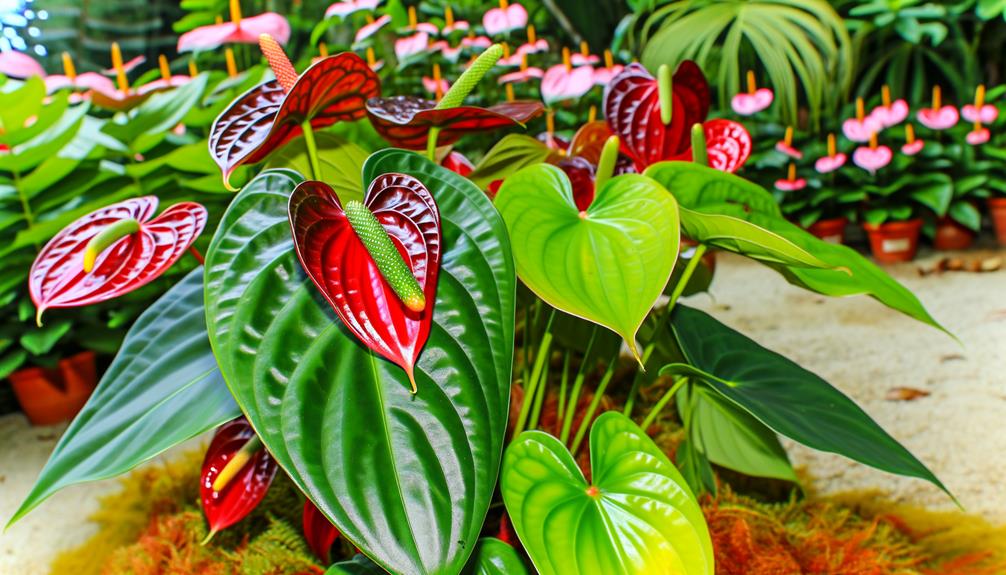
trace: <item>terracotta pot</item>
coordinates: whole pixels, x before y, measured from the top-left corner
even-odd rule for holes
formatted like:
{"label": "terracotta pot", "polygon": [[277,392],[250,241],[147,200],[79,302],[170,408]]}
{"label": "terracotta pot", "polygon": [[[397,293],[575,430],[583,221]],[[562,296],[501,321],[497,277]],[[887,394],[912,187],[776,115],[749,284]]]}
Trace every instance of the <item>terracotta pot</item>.
{"label": "terracotta pot", "polygon": [[934,238],[934,247],[938,250],[962,250],[970,247],[976,237],[976,233],[972,230],[962,225],[948,217],[945,216],[937,222]]}
{"label": "terracotta pot", "polygon": [[888,222],[881,224],[862,224],[868,235],[874,258],[880,263],[893,263],[911,261],[915,256],[917,250],[920,231],[923,223],[919,218],[906,221]]}
{"label": "terracotta pot", "polygon": [[822,240],[832,243],[839,244],[844,244],[845,238],[845,229],[848,223],[848,219],[844,217],[837,217],[839,218],[824,219],[816,222],[807,228],[808,232]]}
{"label": "terracotta pot", "polygon": [[1006,245],[1006,198],[1000,197],[988,198],[988,205],[991,218],[993,222],[999,245]]}
{"label": "terracotta pot", "polygon": [[95,388],[97,382],[94,352],[87,351],[59,361],[57,367],[48,369],[39,367],[26,368],[13,373],[9,377],[16,395],[30,422],[35,425],[48,425],[72,419],[81,409]]}

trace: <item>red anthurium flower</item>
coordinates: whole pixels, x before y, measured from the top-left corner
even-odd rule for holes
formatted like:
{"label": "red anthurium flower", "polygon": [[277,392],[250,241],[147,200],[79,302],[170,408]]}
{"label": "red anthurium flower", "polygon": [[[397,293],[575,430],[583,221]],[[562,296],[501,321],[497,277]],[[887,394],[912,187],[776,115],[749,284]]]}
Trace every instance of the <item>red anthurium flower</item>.
{"label": "red anthurium flower", "polygon": [[278,469],[278,465],[261,443],[251,426],[243,416],[219,427],[216,432],[204,458],[201,475],[200,492],[202,507],[209,524],[210,532],[207,540],[217,532],[236,523],[248,515],[259,504],[266,494]]}
{"label": "red anthurium flower", "polygon": [[268,34],[281,44],[287,44],[291,30],[286,18],[276,13],[270,12],[247,18],[242,18],[239,0],[230,0],[231,22],[202,26],[183,34],[179,38],[177,48],[178,52],[211,50],[228,43],[256,44],[262,34]]}
{"label": "red anthurium flower", "polygon": [[24,53],[12,50],[0,52],[0,73],[9,77],[23,79],[34,76],[45,77],[46,73],[43,67],[32,57]]}
{"label": "red anthurium flower", "polygon": [[787,178],[778,180],[774,184],[777,189],[784,192],[789,192],[798,191],[806,187],[807,183],[804,178],[798,178],[796,174],[796,168],[795,164],[791,163],[789,165]]}
{"label": "red anthurium flower", "polygon": [[474,170],[474,166],[469,159],[459,152],[455,151],[452,151],[445,156],[441,163],[442,166],[462,176],[466,177]]}
{"label": "red anthurium flower", "polygon": [[595,182],[596,166],[583,157],[571,157],[562,160],[557,164],[567,175],[571,183],[575,203],[578,210],[583,211],[587,210],[595,198]]}
{"label": "red anthurium flower", "polygon": [[330,5],[325,12],[325,18],[338,17],[344,18],[358,11],[372,11],[377,8],[381,0],[341,0]]}
{"label": "red anthurium flower", "polygon": [[540,89],[542,97],[546,104],[550,104],[561,101],[580,98],[594,86],[594,69],[588,66],[573,67],[568,49],[564,48],[563,53],[564,63],[550,67],[543,75]]}
{"label": "red anthurium flower", "polygon": [[273,151],[304,132],[302,126],[306,121],[315,129],[331,125],[337,122],[357,120],[365,116],[365,100],[380,94],[380,80],[364,60],[354,53],[341,53],[318,61],[299,76],[277,43],[268,36],[262,36],[262,48],[277,78],[253,88],[235,100],[214,122],[209,137],[210,153],[223,172],[225,185],[230,175],[238,166],[262,161]]}
{"label": "red anthurium flower", "polygon": [[941,91],[940,86],[933,86],[932,107],[920,109],[917,113],[917,117],[918,121],[928,128],[934,130],[943,130],[948,129],[956,125],[959,119],[958,109],[951,105],[941,106]]}
{"label": "red anthurium flower", "polygon": [[638,172],[659,161],[681,159],[689,152],[691,144],[690,130],[693,125],[704,121],[709,111],[710,93],[707,81],[701,70],[694,62],[684,60],[673,75],[670,99],[672,103],[671,121],[666,126],[662,120],[658,82],[643,66],[634,63],[627,66],[605,89],[604,102],[605,117],[613,133],[620,138],[622,152],[632,159]]}
{"label": "red anthurium flower", "polygon": [[421,311],[406,303],[386,277],[351,223],[346,210],[331,187],[321,182],[307,181],[297,187],[290,198],[289,215],[296,249],[303,268],[348,328],[371,350],[403,368],[408,375],[415,393],[414,365],[430,331],[441,252],[440,217],[436,204],[426,187],[413,177],[402,174],[384,174],[372,182],[365,196],[362,208],[370,212],[390,238],[418,285],[427,303]]}
{"label": "red anthurium flower", "polygon": [[371,37],[384,27],[391,22],[391,16],[386,14],[374,20],[368,15],[369,22],[358,30],[357,31],[354,38],[354,43],[358,44]]}
{"label": "red anthurium flower", "polygon": [[29,275],[29,288],[31,297],[36,306],[39,320],[46,309],[76,307],[102,302],[133,291],[157,278],[187,251],[206,225],[207,212],[203,206],[190,202],[175,204],[155,218],[158,200],[155,196],[145,196],[113,204],[84,216],[70,224],[49,241],[36,258]]}
{"label": "red anthurium flower", "polygon": [[830,173],[845,165],[847,158],[846,154],[837,151],[837,146],[836,139],[834,134],[828,134],[828,155],[817,159],[815,163],[815,170],[822,174]]}
{"label": "red anthurium flower", "polygon": [[706,141],[707,158],[709,166],[717,170],[734,173],[742,167],[750,155],[752,148],[751,136],[742,124],[726,119],[716,119],[707,121],[702,125]]}
{"label": "red anthurium flower", "polygon": [[876,134],[871,137],[869,146],[862,146],[856,149],[853,154],[853,161],[856,165],[873,174],[878,170],[889,164],[894,157],[890,148],[886,146],[878,145]]}
{"label": "red anthurium flower", "polygon": [[320,511],[310,500],[306,498],[302,518],[304,536],[312,552],[321,560],[324,565],[328,565],[332,562],[331,553],[331,548],[340,534],[338,530]]}
{"label": "red anthurium flower", "polygon": [[427,138],[430,128],[440,128],[437,144],[441,146],[454,143],[466,133],[486,131],[514,125],[522,125],[542,113],[544,109],[540,102],[522,101],[508,102],[485,108],[471,106],[437,109],[435,101],[409,96],[397,96],[388,98],[371,98],[365,105],[375,130],[393,146],[415,150],[424,149],[427,144]]}
{"label": "red anthurium flower", "polygon": [[500,7],[488,10],[483,17],[483,26],[487,34],[491,36],[508,33],[513,30],[524,28],[527,24],[528,20],[528,14],[526,10],[522,5],[515,3],[511,4],[506,0],[500,0]]}

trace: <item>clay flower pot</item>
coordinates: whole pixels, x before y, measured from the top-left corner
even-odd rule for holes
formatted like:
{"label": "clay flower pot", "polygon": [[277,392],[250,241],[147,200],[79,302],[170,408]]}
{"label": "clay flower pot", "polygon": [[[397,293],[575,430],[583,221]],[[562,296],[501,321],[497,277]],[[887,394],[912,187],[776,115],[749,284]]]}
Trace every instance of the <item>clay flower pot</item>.
{"label": "clay flower pot", "polygon": [[86,351],[65,359],[60,360],[56,368],[31,367],[14,372],[9,376],[14,392],[30,422],[35,425],[48,425],[72,419],[81,409],[95,388],[97,379],[94,352]]}
{"label": "clay flower pot", "polygon": [[1006,197],[988,198],[988,205],[991,218],[993,222],[999,245],[1006,245]]}
{"label": "clay flower pot", "polygon": [[[976,237],[976,233],[972,230],[962,225],[948,217],[944,216],[937,223],[934,238],[934,247],[938,250],[961,250],[969,248]],[[1006,218],[1006,212],[1004,212],[1004,218]]]}
{"label": "clay flower pot", "polygon": [[844,244],[845,236],[845,229],[849,220],[845,217],[836,217],[838,218],[823,219],[811,224],[807,229],[808,232],[822,240],[832,243],[839,244]]}
{"label": "clay flower pot", "polygon": [[917,249],[920,231],[923,223],[921,219],[918,218],[906,221],[887,222],[880,224],[862,224],[868,235],[873,255],[878,263],[894,263],[911,261],[915,256]]}

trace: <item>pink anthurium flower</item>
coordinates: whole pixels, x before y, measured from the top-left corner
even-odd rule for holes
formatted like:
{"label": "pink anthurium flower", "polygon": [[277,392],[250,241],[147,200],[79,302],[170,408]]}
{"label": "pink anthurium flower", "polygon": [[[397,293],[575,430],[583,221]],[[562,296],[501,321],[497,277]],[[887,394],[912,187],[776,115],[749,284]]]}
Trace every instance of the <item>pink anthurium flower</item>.
{"label": "pink anthurium flower", "polygon": [[513,30],[524,28],[527,24],[528,20],[528,14],[526,10],[522,5],[515,3],[511,4],[506,0],[500,0],[500,7],[488,10],[483,17],[483,26],[487,34],[491,36],[508,33]]}
{"label": "pink anthurium flower", "polygon": [[368,15],[368,23],[359,29],[356,33],[354,39],[354,44],[358,44],[371,37],[378,32],[378,31],[391,22],[391,15],[383,15],[375,20]]}
{"label": "pink anthurium flower", "polygon": [[368,47],[366,51],[366,60],[369,68],[373,71],[377,71],[383,68],[384,62],[383,60],[378,60],[376,59],[374,51],[372,47]]}
{"label": "pink anthurium flower", "polygon": [[163,55],[160,55],[158,60],[161,77],[138,87],[136,92],[143,94],[181,86],[191,81],[192,77],[185,75],[175,75],[171,73],[167,58]]}
{"label": "pink anthurium flower", "polygon": [[951,105],[941,106],[941,90],[940,86],[933,86],[932,106],[928,108],[924,108],[918,111],[917,116],[918,121],[930,129],[935,130],[943,130],[948,129],[956,125],[959,119],[959,114],[957,108]]}
{"label": "pink anthurium flower", "polygon": [[569,56],[569,49],[563,49],[564,63],[550,67],[544,74],[541,84],[541,91],[542,97],[546,104],[550,104],[564,100],[580,98],[594,86],[594,69],[588,66],[580,67],[572,67]]}
{"label": "pink anthurium flower", "polygon": [[791,192],[800,190],[806,187],[807,183],[806,179],[802,178],[797,178],[795,164],[791,162],[789,165],[787,178],[777,180],[774,185],[779,190],[785,192]]}
{"label": "pink anthurium flower", "polygon": [[527,25],[527,41],[518,47],[517,53],[527,55],[542,52],[547,52],[549,48],[548,40],[537,38],[534,25]]}
{"label": "pink anthurium flower", "polygon": [[905,128],[906,140],[905,144],[902,145],[901,150],[903,154],[910,156],[914,156],[922,150],[924,146],[924,141],[921,139],[916,139],[914,128],[913,124],[907,124]]}
{"label": "pink anthurium flower", "polygon": [[262,34],[268,34],[281,44],[287,44],[291,31],[289,23],[282,15],[270,12],[247,18],[242,18],[239,0],[230,0],[231,22],[199,27],[179,36],[177,52],[200,51],[211,50],[228,43],[257,44]]}
{"label": "pink anthurium flower", "polygon": [[449,5],[445,9],[445,25],[441,32],[442,35],[446,36],[456,32],[467,32],[471,27],[469,22],[464,20],[455,20],[454,17],[453,10]]}
{"label": "pink anthurium flower", "polygon": [[815,163],[815,170],[820,173],[824,174],[832,172],[843,166],[847,160],[846,154],[837,151],[835,134],[828,134],[828,155],[820,158]]}
{"label": "pink anthurium flower", "polygon": [[788,156],[798,160],[803,159],[803,153],[792,146],[793,136],[793,130],[792,126],[787,126],[784,139],[776,143],[775,149],[780,152]]}
{"label": "pink anthurium flower", "polygon": [[880,132],[883,128],[883,124],[876,117],[865,115],[865,104],[863,98],[857,98],[856,103],[856,117],[845,120],[842,125],[843,132],[846,138],[854,142],[868,142],[872,134]]}
{"label": "pink anthurium flower", "polygon": [[418,33],[396,40],[394,48],[397,59],[401,61],[421,53],[428,52],[430,47],[429,36],[426,32],[418,32]]}
{"label": "pink anthurium flower", "polygon": [[408,18],[409,22],[408,26],[405,30],[405,32],[409,32],[424,33],[433,36],[438,35],[440,31],[434,24],[427,22],[419,23],[415,6],[409,6],[408,11]]}
{"label": "pink anthurium flower", "polygon": [[583,66],[588,65],[592,66],[600,63],[600,58],[596,55],[589,53],[589,47],[586,41],[581,41],[580,52],[573,54],[571,58],[571,62],[573,66]]}
{"label": "pink anthurium flower", "polygon": [[118,43],[113,42],[111,49],[111,59],[113,63],[113,69],[118,70],[115,84],[96,82],[92,83],[87,95],[96,106],[117,111],[129,110],[142,103],[155,92],[172,88],[171,84],[157,84],[136,89],[131,88],[128,81],[122,59],[121,51]]}
{"label": "pink anthurium flower", "polygon": [[856,149],[853,154],[853,161],[856,165],[873,174],[878,170],[888,165],[893,160],[893,154],[890,148],[886,146],[878,145],[876,133],[870,139],[869,146],[861,146]]}
{"label": "pink anthurium flower", "polygon": [[975,128],[967,134],[966,139],[967,143],[973,146],[981,145],[988,142],[990,138],[990,132],[987,128],[981,127],[981,123],[976,123]]}
{"label": "pink anthurium flower", "polygon": [[[130,73],[146,62],[146,57],[143,55],[139,55],[123,63],[122,68],[127,74]],[[118,71],[113,67],[102,69],[102,74],[111,77],[117,77]]]}
{"label": "pink anthurium flower", "polygon": [[435,95],[437,100],[441,99],[446,92],[450,89],[450,84],[446,79],[442,78],[441,71],[439,64],[435,63],[433,66],[433,77],[422,76],[422,83],[424,88],[427,92]]}
{"label": "pink anthurium flower", "polygon": [[325,12],[325,18],[338,17],[344,18],[358,11],[372,11],[377,8],[381,0],[341,0],[330,5]]}
{"label": "pink anthurium flower", "polygon": [[909,116],[909,107],[907,103],[904,99],[899,99],[895,101],[891,100],[889,85],[882,86],[882,105],[878,106],[871,111],[870,117],[877,121],[883,128],[891,127],[901,123]]}
{"label": "pink anthurium flower", "polygon": [[476,50],[480,51],[489,48],[492,44],[491,39],[485,36],[476,36],[473,31],[470,31],[468,36],[467,36],[461,40],[461,46],[464,48]]}
{"label": "pink anthurium flower", "polygon": [[979,85],[976,90],[974,103],[966,105],[961,109],[961,115],[966,121],[974,123],[993,123],[998,117],[998,108],[990,104],[985,104],[985,85]]}
{"label": "pink anthurium flower", "polygon": [[605,67],[594,69],[594,79],[595,85],[600,85],[605,86],[611,82],[613,78],[624,70],[624,66],[620,64],[614,64],[613,55],[610,50],[605,50],[604,55]]}
{"label": "pink anthurium flower", "polygon": [[748,89],[746,93],[740,93],[734,96],[731,101],[731,106],[735,113],[744,116],[749,116],[764,110],[770,106],[774,99],[774,94],[772,90],[768,88],[757,88],[754,72],[749,70],[747,74],[747,79]]}
{"label": "pink anthurium flower", "polygon": [[[77,91],[99,90],[108,93],[112,93],[116,91],[115,83],[103,75],[92,72],[77,74],[73,61],[69,54],[64,52],[62,56],[64,75],[50,75],[44,77],[46,91],[50,94],[63,89],[69,89]],[[71,102],[81,100],[80,95],[71,95]]]}
{"label": "pink anthurium flower", "polygon": [[498,84],[521,83],[530,81],[534,79],[542,79],[544,74],[543,70],[539,68],[522,66],[521,70],[503,75],[498,79]]}
{"label": "pink anthurium flower", "polygon": [[9,77],[22,79],[34,76],[45,77],[46,75],[44,68],[32,57],[24,53],[11,50],[0,52],[0,73]]}

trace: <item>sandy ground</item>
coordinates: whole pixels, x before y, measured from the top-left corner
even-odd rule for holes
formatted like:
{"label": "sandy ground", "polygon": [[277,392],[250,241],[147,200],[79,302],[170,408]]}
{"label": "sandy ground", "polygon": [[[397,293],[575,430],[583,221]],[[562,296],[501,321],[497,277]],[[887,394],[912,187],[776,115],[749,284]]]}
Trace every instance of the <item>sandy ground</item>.
{"label": "sandy ground", "polygon": [[[891,273],[918,294],[933,315],[962,340],[963,347],[945,335],[889,310],[867,297],[828,299],[790,286],[772,271],[742,258],[719,254],[717,275],[710,293],[688,298],[687,303],[714,313],[716,317],[824,377],[852,397],[884,427],[934,470],[971,513],[979,514],[996,523],[1006,524],[1006,490],[1001,489],[1006,472],[1006,436],[1003,432],[1006,403],[1006,271],[983,274],[955,273],[918,277],[917,267],[931,265],[938,256],[926,255],[919,262],[888,268]],[[0,537],[0,575],[41,575],[48,572],[48,564],[58,551],[77,545],[94,532],[86,517],[96,509],[97,497],[116,488],[115,480],[64,489]],[[895,477],[834,456],[787,444],[796,464],[807,467],[815,478],[814,488],[825,493],[878,489],[894,500],[939,509],[953,509],[950,499],[923,481]],[[5,523],[28,491],[64,426],[33,428],[19,415],[0,416],[0,523]],[[910,401],[894,401],[884,398],[893,387],[913,387],[932,394]],[[964,257],[1006,255],[1006,251],[969,251]]]}
{"label": "sandy ground", "polygon": [[[918,266],[929,267],[943,255],[928,253],[912,264],[901,264],[886,268],[893,276],[915,292],[937,320],[958,337],[963,346],[942,333],[892,311],[868,297],[830,299],[790,286],[778,274],[754,262],[728,254],[719,254],[717,273],[709,295],[701,294],[688,298],[687,303],[713,313],[717,318],[825,378],[860,404],[874,419],[936,473],[970,513],[980,514],[996,524],[1006,524],[1006,490],[1002,489],[1006,471],[1006,339],[1006,271],[979,274],[955,272],[919,277]],[[814,488],[826,493],[877,488],[896,501],[940,509],[954,509],[951,499],[926,482],[889,475],[831,454],[819,453],[788,442],[795,465],[806,466],[815,479]],[[894,387],[911,387],[932,394],[909,401],[889,400],[885,398]],[[1006,255],[1006,250],[988,249],[959,254],[966,259]]]}

